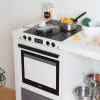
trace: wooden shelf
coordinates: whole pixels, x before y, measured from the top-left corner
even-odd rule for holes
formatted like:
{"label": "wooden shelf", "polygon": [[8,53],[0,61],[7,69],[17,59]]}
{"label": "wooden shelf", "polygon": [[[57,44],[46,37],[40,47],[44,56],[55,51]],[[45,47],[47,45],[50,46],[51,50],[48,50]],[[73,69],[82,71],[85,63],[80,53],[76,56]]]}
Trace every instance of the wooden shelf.
{"label": "wooden shelf", "polygon": [[15,97],[15,91],[8,89],[9,88],[0,87],[0,100],[16,100]]}

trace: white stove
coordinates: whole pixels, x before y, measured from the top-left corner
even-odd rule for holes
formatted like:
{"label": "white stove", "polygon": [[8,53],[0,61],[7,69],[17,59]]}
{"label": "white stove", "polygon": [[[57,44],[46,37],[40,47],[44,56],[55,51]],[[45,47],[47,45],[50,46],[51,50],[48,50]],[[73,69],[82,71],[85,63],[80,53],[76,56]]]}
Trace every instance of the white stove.
{"label": "white stove", "polygon": [[37,32],[36,30],[36,26],[31,27],[33,28],[27,29],[27,28],[24,30],[20,29],[14,32],[14,33],[19,34],[14,36],[14,50],[15,66],[15,70],[16,88],[16,100],[63,100],[62,97],[62,82],[63,72],[62,74],[63,68],[63,49],[61,48],[61,44],[64,40],[73,35],[80,30],[80,27],[78,25],[78,29],[72,32],[65,32],[62,30],[61,30],[55,34],[56,33],[51,33],[55,31],[50,31],[44,34],[41,32]]}

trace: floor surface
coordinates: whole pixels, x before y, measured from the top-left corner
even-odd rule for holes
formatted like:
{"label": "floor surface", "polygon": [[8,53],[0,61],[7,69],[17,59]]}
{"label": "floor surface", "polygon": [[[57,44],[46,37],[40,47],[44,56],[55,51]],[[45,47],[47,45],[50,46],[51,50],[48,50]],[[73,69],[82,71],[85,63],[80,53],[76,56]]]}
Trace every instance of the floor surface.
{"label": "floor surface", "polygon": [[9,88],[0,87],[0,100],[16,100],[15,97],[15,91],[8,89]]}

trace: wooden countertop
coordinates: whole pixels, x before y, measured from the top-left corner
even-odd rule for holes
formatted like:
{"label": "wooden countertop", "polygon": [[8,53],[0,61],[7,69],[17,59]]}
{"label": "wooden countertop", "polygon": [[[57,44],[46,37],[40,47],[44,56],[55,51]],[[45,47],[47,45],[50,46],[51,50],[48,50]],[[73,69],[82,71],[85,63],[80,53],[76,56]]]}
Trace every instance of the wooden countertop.
{"label": "wooden countertop", "polygon": [[0,87],[0,100],[16,100],[15,97],[15,91],[9,89],[4,87]]}

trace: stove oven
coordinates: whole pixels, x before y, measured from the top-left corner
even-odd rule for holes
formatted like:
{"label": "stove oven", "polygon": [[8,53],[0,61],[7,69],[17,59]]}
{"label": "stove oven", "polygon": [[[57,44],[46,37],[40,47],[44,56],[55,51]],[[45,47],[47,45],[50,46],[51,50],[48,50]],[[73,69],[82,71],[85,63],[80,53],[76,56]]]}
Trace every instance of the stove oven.
{"label": "stove oven", "polygon": [[[68,77],[71,73],[70,72],[70,66],[66,66],[69,64],[67,64],[68,60],[64,56],[68,57],[68,54],[67,56],[64,54],[65,52],[63,48],[63,41],[70,37],[81,30],[80,26],[77,26],[77,28],[75,31],[69,32],[62,30],[61,26],[59,23],[59,21],[54,20],[50,20],[52,21],[46,23],[46,27],[40,28],[38,22],[32,24],[27,27],[24,27],[14,31],[13,34],[13,38],[14,54],[14,58],[15,64],[14,62],[15,70],[15,74],[16,94],[16,100],[66,100],[66,98],[69,99],[72,95],[70,97],[71,91],[69,92],[70,85],[69,80],[70,82],[70,78]],[[48,27],[49,25],[49,29]],[[69,69],[69,73],[68,71]]]}
{"label": "stove oven", "polygon": [[60,90],[60,85],[59,85],[61,77],[62,60],[62,51],[58,49],[48,47],[41,45],[41,42],[43,42],[43,40],[42,39],[38,39],[40,42],[37,43],[36,38],[34,39],[34,43],[31,43],[31,42],[20,39],[19,39],[18,43],[19,59],[20,68],[21,68],[20,70],[22,77],[21,76],[22,83],[28,86],[36,87],[34,88],[40,90],[41,90],[45,92],[47,92],[54,95],[59,96]]}

